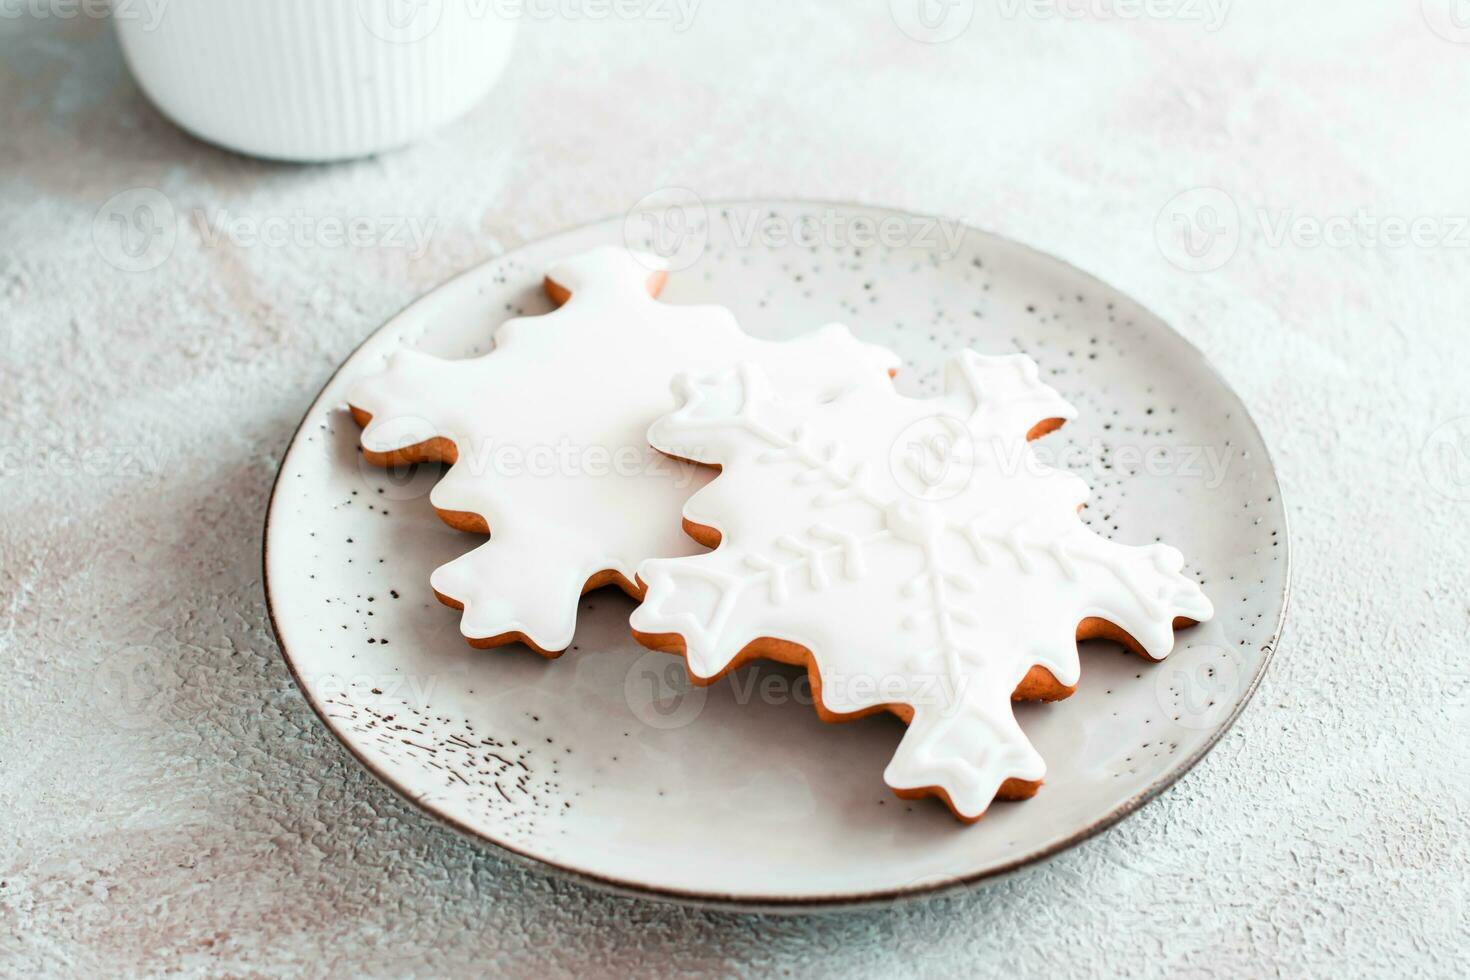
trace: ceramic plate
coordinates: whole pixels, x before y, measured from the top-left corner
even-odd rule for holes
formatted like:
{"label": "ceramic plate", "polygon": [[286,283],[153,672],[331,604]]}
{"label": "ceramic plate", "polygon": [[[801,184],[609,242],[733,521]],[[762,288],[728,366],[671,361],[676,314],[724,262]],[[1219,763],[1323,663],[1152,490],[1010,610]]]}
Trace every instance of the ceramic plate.
{"label": "ceramic plate", "polygon": [[[1105,828],[1172,783],[1210,748],[1247,702],[1278,640],[1288,585],[1287,528],[1278,484],[1260,435],[1237,397],[1193,346],[1130,298],[1055,259],[987,233],[918,216],[850,205],[768,202],[712,205],[679,199],[530,244],[450,281],[386,323],[344,363],[309,411],[283,460],[267,520],[264,578],[279,644],[306,697],[331,730],[373,774],[432,815],[513,853],[607,888],[705,904],[783,909],[866,903],[958,887],[1048,856]],[[446,357],[487,351],[499,322],[548,311],[541,276],[556,259],[601,243],[626,243],[660,249],[675,265],[663,301],[725,304],[754,335],[786,338],[835,320],[904,357],[897,385],[912,396],[937,393],[944,358],[965,346],[987,353],[1026,352],[1082,416],[1034,446],[1091,483],[1087,522],[1106,536],[1137,545],[1161,538],[1182,550],[1218,610],[1214,622],[1180,632],[1175,653],[1155,666],[1104,643],[1084,645],[1081,689],[1063,703],[1018,706],[1019,722],[1049,765],[1045,786],[1031,802],[995,804],[979,824],[963,826],[937,800],[899,801],[881,779],[904,728],[886,714],[835,726],[818,721],[801,670],[755,663],[707,689],[689,687],[680,659],[642,649],[628,634],[631,601],[613,589],[584,596],[574,647],[549,661],[520,646],[475,651],[459,637],[458,615],[430,594],[429,573],[476,543],[439,522],[426,499],[439,467],[387,472],[359,463],[358,429],[344,409],[348,384],[404,344]]]}

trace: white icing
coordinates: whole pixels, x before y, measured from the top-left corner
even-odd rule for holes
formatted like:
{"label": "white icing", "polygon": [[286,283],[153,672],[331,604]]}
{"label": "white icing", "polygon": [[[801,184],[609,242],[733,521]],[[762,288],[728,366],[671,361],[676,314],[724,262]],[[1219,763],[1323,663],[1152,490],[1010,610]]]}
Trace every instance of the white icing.
{"label": "white icing", "polygon": [[647,282],[656,258],[603,247],[561,262],[549,272],[550,279],[572,292],[569,302],[546,315],[509,321],[498,330],[494,350],[478,358],[448,361],[409,349],[391,355],[385,371],[363,378],[349,391],[349,403],[373,416],[360,438],[365,449],[387,453],[441,435],[455,442],[460,459],[431,492],[435,508],[481,515],[493,533],[489,542],[432,573],[433,588],[465,606],[460,630],[472,640],[520,631],[544,650],[562,650],[571,643],[579,594],[590,576],[611,569],[630,581],[644,558],[683,555],[699,550],[682,532],[676,517],[688,495],[711,478],[706,469],[670,460],[649,448],[644,435],[650,422],[673,407],[669,381],[679,370],[716,371],[752,359],[798,397],[825,398],[865,379],[886,377],[898,359],[882,348],[859,342],[843,326],[831,325],[786,343],[747,337],[723,307],[662,304],[647,294]]}
{"label": "white icing", "polygon": [[722,532],[721,545],[712,553],[644,562],[639,571],[648,595],[631,620],[639,633],[683,635],[690,669],[700,679],[719,675],[749,642],[764,637],[793,641],[812,651],[826,709],[845,714],[884,704],[909,704],[914,717],[884,777],[895,790],[941,787],[961,817],[979,817],[1006,779],[1041,780],[1046,766],[1015,722],[1009,697],[1033,665],[1045,666],[1064,685],[1076,684],[1080,673],[1075,635],[1078,622],[1094,615],[1124,628],[1157,660],[1172,650],[1174,617],[1208,620],[1213,608],[1195,582],[1181,574],[1182,555],[1162,544],[1128,548],[1090,532],[1076,513],[1088,490],[1079,477],[1041,465],[1025,444],[1029,429],[1042,420],[1075,418],[1074,408],[1038,379],[1037,365],[1025,356],[985,357],[966,351],[950,361],[945,395],[925,400],[902,397],[885,377],[815,406],[779,397],[784,386],[750,363],[716,376],[676,380],[680,407],[651,426],[649,441],[665,453],[721,466],[721,475],[687,501],[685,517]]}

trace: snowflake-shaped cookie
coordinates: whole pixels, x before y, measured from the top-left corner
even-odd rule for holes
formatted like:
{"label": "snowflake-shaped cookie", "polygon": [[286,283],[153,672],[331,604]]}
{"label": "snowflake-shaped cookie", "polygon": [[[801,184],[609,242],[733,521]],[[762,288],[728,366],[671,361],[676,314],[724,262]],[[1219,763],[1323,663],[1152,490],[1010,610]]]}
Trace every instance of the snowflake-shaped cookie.
{"label": "snowflake-shaped cookie", "polygon": [[711,553],[645,562],[638,571],[647,596],[632,618],[635,633],[647,646],[684,653],[693,678],[706,683],[755,656],[807,665],[821,716],[830,721],[888,709],[910,723],[884,778],[901,798],[938,794],[962,820],[977,820],[993,799],[1033,796],[1046,768],[1012,716],[1012,696],[1066,696],[1078,682],[1078,637],[1111,635],[1156,661],[1172,650],[1174,626],[1211,618],[1212,606],[1194,581],[1182,574],[1183,556],[1163,543],[1129,548],[1090,531],[1077,514],[1089,491],[1081,478],[1041,464],[1026,443],[1076,415],[1073,408],[1039,379],[1036,363],[1024,356],[984,357],[967,351],[951,359],[943,397],[907,399],[885,378],[815,406],[786,399],[781,384],[750,363],[713,377],[676,381],[680,407],[650,428],[650,442],[666,454],[718,466],[721,475],[687,501],[685,527],[717,549]]}
{"label": "snowflake-shaped cookie", "polygon": [[647,447],[647,425],[673,406],[669,382],[679,370],[718,370],[753,359],[798,398],[825,399],[854,384],[887,377],[899,361],[886,350],[856,341],[843,326],[831,325],[788,343],[750,338],[723,307],[662,304],[654,298],[666,278],[655,258],[608,246],[570,258],[549,270],[545,289],[561,307],[543,316],[511,320],[499,328],[491,353],[467,360],[445,360],[409,349],[391,355],[384,371],[361,379],[348,394],[366,459],[381,466],[439,460],[455,464],[431,492],[431,503],[445,520],[464,531],[494,532],[486,544],[433,572],[430,584],[443,602],[464,610],[460,630],[476,647],[521,641],[550,656],[571,644],[579,594],[588,589],[615,583],[637,598],[634,570],[645,558],[684,555],[697,550],[672,520],[690,493],[710,479],[706,469],[668,459]]}

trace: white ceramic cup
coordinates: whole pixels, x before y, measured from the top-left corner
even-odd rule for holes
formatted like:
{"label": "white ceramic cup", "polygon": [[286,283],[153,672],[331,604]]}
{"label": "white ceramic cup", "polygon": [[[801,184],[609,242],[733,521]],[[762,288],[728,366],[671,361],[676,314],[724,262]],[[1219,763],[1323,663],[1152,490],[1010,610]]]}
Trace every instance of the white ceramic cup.
{"label": "white ceramic cup", "polygon": [[323,161],[364,155],[406,144],[467,111],[485,96],[508,60],[516,22],[497,15],[497,4],[454,0],[161,0],[117,10],[114,19],[122,50],[141,88],[166,117],[200,138],[246,154],[293,161]]}

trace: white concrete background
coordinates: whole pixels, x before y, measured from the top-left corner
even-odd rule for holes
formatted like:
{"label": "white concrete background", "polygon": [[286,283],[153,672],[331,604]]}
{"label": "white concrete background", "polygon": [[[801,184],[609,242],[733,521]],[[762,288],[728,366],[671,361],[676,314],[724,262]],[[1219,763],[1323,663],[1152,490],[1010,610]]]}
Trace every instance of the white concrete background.
{"label": "white concrete background", "polygon": [[[1451,0],[1235,0],[1217,25],[1187,18],[1208,5],[1154,0],[1156,16],[1125,20],[1086,0],[1077,20],[1009,0],[981,0],[967,31],[947,44],[918,44],[896,28],[885,0],[842,4],[705,0],[685,32],[666,21],[528,20],[504,84],[469,117],[411,149],[343,166],[258,164],[196,143],[156,115],[130,81],[105,21],[33,17],[19,1],[0,10],[0,550],[0,971],[7,973],[653,973],[1241,976],[1463,975],[1466,939],[1470,451],[1470,233],[1459,225],[1470,212],[1470,45],[1454,42]],[[615,213],[668,184],[712,198],[779,195],[858,199],[966,219],[1058,254],[1139,297],[1206,349],[1252,408],[1276,453],[1294,523],[1295,590],[1285,642],[1252,706],[1209,758],[1158,801],[1099,839],[972,895],[885,910],[800,920],[710,914],[604,896],[518,868],[429,821],[368,778],[321,728],[289,680],[266,625],[259,570],[260,531],[270,482],[293,427],[334,365],[388,314],[456,270],[552,230]],[[433,226],[427,249],[252,244],[202,233],[195,209],[210,215],[403,218]],[[168,260],[146,273],[114,269],[94,244],[94,214],[113,194],[144,185],[163,192],[181,225]],[[1222,188],[1238,214],[1239,248],[1216,270],[1190,273],[1168,262],[1155,237],[1160,211],[1182,190]],[[1283,218],[1353,218],[1423,219],[1419,244],[1275,234]]]}

